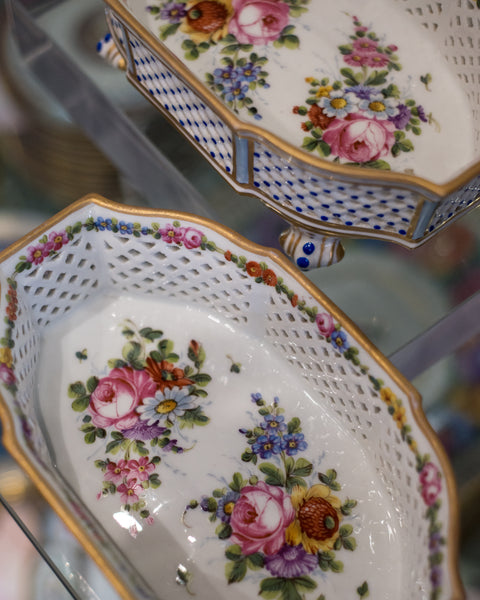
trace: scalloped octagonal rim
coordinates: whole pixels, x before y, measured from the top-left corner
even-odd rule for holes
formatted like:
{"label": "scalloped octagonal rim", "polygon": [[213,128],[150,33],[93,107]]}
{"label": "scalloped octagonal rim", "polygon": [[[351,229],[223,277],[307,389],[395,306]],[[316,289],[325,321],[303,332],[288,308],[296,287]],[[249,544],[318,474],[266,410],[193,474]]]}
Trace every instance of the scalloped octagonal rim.
{"label": "scalloped octagonal rim", "polygon": [[[480,173],[480,160],[467,167],[460,173],[443,184],[438,184],[424,177],[391,171],[371,170],[355,166],[336,164],[323,158],[310,155],[274,134],[254,124],[247,123],[241,120],[197,79],[186,65],[141,23],[137,19],[121,0],[103,0],[122,21],[123,21],[174,70],[176,74],[189,84],[208,106],[240,137],[264,142],[293,159],[297,164],[304,165],[336,180],[349,180],[367,183],[371,185],[395,185],[422,193],[432,200],[441,200],[464,186]],[[475,207],[480,201],[480,195],[470,207]],[[123,55],[124,50],[116,45]]]}
{"label": "scalloped octagonal rim", "polygon": [[[422,408],[420,396],[416,390],[364,335],[354,323],[280,253],[276,250],[264,247],[250,241],[232,230],[209,219],[176,211],[147,209],[125,206],[92,194],[84,197],[48,220],[43,224],[0,253],[0,265],[68,217],[87,212],[88,207],[108,209],[120,215],[178,220],[205,226],[242,249],[253,254],[258,258],[266,258],[293,278],[299,286],[327,309],[336,320],[355,336],[356,342],[388,375],[406,396],[413,418],[421,433],[433,450],[445,477],[448,506],[448,553],[446,563],[452,590],[451,600],[462,600],[465,596],[458,569],[458,547],[459,539],[458,502],[454,477],[450,463],[438,437],[427,420]],[[3,445],[32,480],[47,502],[65,523],[81,544],[107,576],[118,593],[126,600],[134,600],[134,596],[121,583],[115,567],[101,552],[72,513],[67,503],[58,498],[50,481],[32,465],[22,443],[15,434],[14,417],[0,391],[0,418],[3,428]]]}

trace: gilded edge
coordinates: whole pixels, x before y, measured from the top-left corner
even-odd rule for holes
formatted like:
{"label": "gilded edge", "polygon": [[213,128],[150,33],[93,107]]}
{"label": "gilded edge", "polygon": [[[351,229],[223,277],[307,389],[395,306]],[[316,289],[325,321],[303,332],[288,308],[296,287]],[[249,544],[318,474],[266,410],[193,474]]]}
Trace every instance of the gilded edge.
{"label": "gilded edge", "polygon": [[[466,600],[459,573],[458,560],[459,532],[459,512],[455,478],[447,455],[439,439],[426,417],[421,405],[421,397],[416,389],[364,335],[351,319],[346,315],[321,291],[317,288],[279,251],[259,245],[245,238],[231,229],[207,218],[178,211],[133,207],[126,206],[106,199],[96,194],[89,194],[69,206],[0,253],[0,265],[22,248],[33,242],[44,233],[69,216],[91,205],[105,208],[120,213],[146,218],[165,218],[189,222],[206,226],[229,241],[245,250],[270,259],[290,276],[316,301],[322,304],[338,322],[342,322],[355,337],[359,346],[376,361],[407,397],[414,420],[435,453],[445,475],[449,503],[448,520],[449,553],[446,561],[451,579],[452,595],[450,600]],[[3,428],[3,445],[31,479],[46,501],[76,537],[79,542],[106,575],[123,600],[137,600],[134,596],[123,586],[115,569],[105,558],[78,523],[67,504],[58,498],[53,487],[32,465],[17,439],[12,416],[2,394],[0,392],[0,418]]]}
{"label": "gilded edge", "polygon": [[273,134],[255,125],[242,122],[217,98],[206,89],[194,76],[183,62],[162,44],[146,27],[139,23],[126,6],[119,0],[103,0],[117,18],[134,32],[170,66],[202,99],[218,115],[225,121],[237,135],[260,141],[265,141],[302,164],[322,170],[333,178],[340,177],[369,183],[392,184],[399,185],[416,192],[438,200],[443,199],[458,189],[468,184],[480,171],[480,160],[476,162],[454,178],[443,184],[436,184],[424,178],[414,175],[384,171],[375,171],[374,174],[365,169],[344,165],[339,165],[315,156],[309,155]]}

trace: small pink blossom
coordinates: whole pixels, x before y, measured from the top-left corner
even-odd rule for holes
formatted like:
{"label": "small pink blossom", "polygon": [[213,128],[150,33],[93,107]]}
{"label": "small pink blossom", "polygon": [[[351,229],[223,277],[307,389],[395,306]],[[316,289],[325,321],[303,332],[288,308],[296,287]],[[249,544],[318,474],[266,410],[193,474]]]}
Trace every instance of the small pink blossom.
{"label": "small pink blossom", "polygon": [[390,59],[387,55],[376,52],[372,53],[365,54],[365,65],[372,68],[382,68],[388,65]]}
{"label": "small pink blossom", "polygon": [[186,248],[189,249],[196,248],[200,246],[202,241],[203,233],[200,231],[191,227],[186,227],[183,231],[183,235],[182,240]]}
{"label": "small pink blossom", "polygon": [[422,488],[421,493],[423,498],[426,505],[429,506],[433,505],[437,499],[441,491],[441,486],[440,482],[435,482],[437,483],[427,485]]}
{"label": "small pink blossom", "polygon": [[354,28],[357,33],[360,32],[364,32],[364,33],[368,31],[368,27],[364,26],[359,26]]}
{"label": "small pink blossom", "polygon": [[330,314],[326,313],[318,313],[315,318],[316,323],[318,328],[321,335],[328,337],[332,334],[335,329],[335,326],[333,318]]}
{"label": "small pink blossom", "polygon": [[147,525],[153,525],[155,521],[153,517],[150,515],[144,519]]}
{"label": "small pink blossom", "polygon": [[27,248],[27,260],[32,264],[37,265],[43,262],[45,256],[43,246],[31,246]]}
{"label": "small pink blossom", "polygon": [[142,457],[137,460],[133,459],[128,461],[128,468],[131,472],[128,474],[128,478],[135,477],[140,481],[144,481],[148,480],[149,476],[155,469],[155,465],[149,461],[146,457]]}
{"label": "small pink blossom", "polygon": [[393,44],[391,44],[387,46],[388,50],[390,50],[392,52],[396,52],[398,50],[398,46]]}
{"label": "small pink blossom", "polygon": [[378,42],[365,37],[357,38],[353,43],[353,51],[361,54],[372,53],[377,53]]}
{"label": "small pink blossom", "polygon": [[108,463],[106,471],[104,475],[104,480],[111,481],[116,484],[122,481],[128,475],[130,471],[129,466],[126,460],[122,459],[117,462],[119,463],[111,462]]}
{"label": "small pink blossom", "polygon": [[357,52],[353,52],[343,56],[345,62],[349,65],[355,67],[362,67],[367,65],[367,60],[368,54],[364,53]]}
{"label": "small pink blossom", "polygon": [[139,497],[143,491],[142,486],[136,481],[138,479],[132,478],[121,484],[117,488],[117,492],[121,493],[121,501],[126,504],[130,504],[135,503],[139,501]]}
{"label": "small pink blossom", "polygon": [[58,251],[62,246],[66,245],[69,241],[68,236],[65,231],[58,233],[53,231],[49,234],[48,241],[53,244],[52,249]]}
{"label": "small pink blossom", "polygon": [[160,229],[159,232],[162,236],[162,240],[168,243],[177,243],[177,244],[181,242],[183,237],[184,229],[180,227],[175,227],[171,224],[167,224],[164,228]]}
{"label": "small pink blossom", "polygon": [[431,462],[427,462],[423,467],[419,475],[419,480],[422,485],[429,485],[435,483],[440,482],[441,478],[440,472],[436,465]]}

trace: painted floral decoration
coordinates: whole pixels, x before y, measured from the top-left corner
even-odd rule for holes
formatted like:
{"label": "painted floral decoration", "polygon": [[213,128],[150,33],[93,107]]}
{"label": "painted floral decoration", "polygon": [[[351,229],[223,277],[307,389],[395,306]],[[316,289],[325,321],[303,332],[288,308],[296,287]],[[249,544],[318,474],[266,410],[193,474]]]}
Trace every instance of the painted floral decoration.
{"label": "painted floral decoration", "polygon": [[87,444],[93,444],[98,440],[109,440],[103,450],[107,456],[94,462],[103,474],[103,486],[98,498],[110,494],[119,494],[123,511],[136,513],[148,523],[154,522],[143,498],[145,489],[158,487],[161,483],[157,470],[164,452],[183,453],[185,449],[176,438],[182,429],[208,425],[209,419],[204,413],[199,400],[208,396],[205,388],[211,380],[210,375],[201,371],[206,356],[202,345],[195,340],[191,340],[187,350],[188,363],[179,366],[180,357],[174,351],[174,342],[162,336],[164,332],[148,327],[138,329],[131,320],[124,323],[122,333],[127,340],[122,349],[122,357],[108,360],[109,373],[104,377],[91,376],[85,383],[78,381],[69,385],[68,394],[73,400],[71,409],[84,414],[80,429]]}
{"label": "painted floral decoration", "polygon": [[[126,506],[152,521],[143,503],[142,491],[161,482],[156,471],[163,451],[180,452],[184,450],[173,435],[184,427],[206,425],[209,420],[197,400],[205,397],[210,376],[200,371],[205,357],[202,346],[193,340],[187,350],[188,364],[178,365],[180,357],[173,352],[173,342],[164,338],[160,331],[148,328],[138,331],[133,325],[123,328],[127,340],[120,358],[112,359],[105,378],[93,376],[86,383],[76,382],[70,386],[74,409],[84,414],[82,428],[87,444],[103,439],[109,455],[96,463],[103,476],[103,493],[119,494]],[[441,497],[445,484],[439,469],[429,454],[420,452],[407,417],[407,411],[401,399],[361,361],[361,352],[338,321],[329,313],[309,305],[269,265],[220,247],[198,228],[178,222],[143,224],[100,215],[67,225],[64,230],[45,235],[20,256],[5,290],[0,290],[5,302],[3,335],[0,339],[0,384],[12,397],[22,425],[25,443],[35,452],[37,448],[32,443],[32,427],[17,398],[15,330],[19,312],[17,275],[59,256],[67,245],[84,231],[105,236],[117,235],[151,239],[170,247],[184,247],[188,250],[218,253],[225,262],[245,273],[257,284],[272,288],[309,322],[315,339],[326,341],[342,360],[347,361],[355,371],[368,376],[374,394],[378,394],[415,460],[419,494],[422,499],[429,530],[430,600],[441,598],[444,573],[444,524],[440,521]],[[338,551],[341,527],[345,525],[341,501],[337,495],[336,473],[330,469],[313,486],[305,481],[314,471],[309,461],[298,455],[309,448],[297,419],[286,420],[277,400],[268,408],[260,396],[254,396],[263,420],[252,429],[241,430],[248,443],[243,459],[257,467],[264,477],[263,484],[255,473],[246,480],[240,473],[234,475],[228,489],[215,491],[199,504],[210,513],[211,519],[230,525],[233,510],[240,497],[253,502],[248,486],[256,488],[254,501],[271,496],[278,510],[279,524],[289,532],[289,543],[279,548],[279,539],[271,532],[270,545],[249,555],[244,553],[253,548],[254,538],[241,526],[237,529],[227,557],[227,577],[244,577],[248,569],[260,568],[268,570],[273,579],[295,577],[301,567],[306,574],[313,572],[312,553],[319,541],[317,556],[323,556],[320,570],[335,570],[338,560],[329,553]],[[338,517],[339,529],[324,540],[316,540],[316,532],[303,525],[301,507],[308,503],[329,506],[332,520]],[[298,588],[304,593],[312,589],[308,575],[303,575],[294,583],[278,582],[279,590],[263,591],[263,597],[272,598],[282,594],[298,600]],[[111,412],[104,412],[105,401],[121,394],[122,402]],[[158,422],[151,422],[155,407],[163,402],[166,410],[159,412]],[[370,591],[365,581],[356,590],[359,597],[366,597]],[[88,348],[75,353],[79,361],[87,360]],[[158,435],[150,439],[152,455],[145,443],[155,430]],[[233,529],[223,529],[226,539],[232,538]],[[325,550],[321,547],[333,543],[333,550]],[[184,394],[191,388],[192,400]]]}
{"label": "painted floral decoration", "polygon": [[349,519],[358,502],[350,498],[340,499],[336,494],[342,489],[334,469],[314,475],[314,465],[302,455],[308,448],[299,417],[294,417],[287,421],[278,397],[269,406],[258,392],[250,395],[260,417],[251,428],[240,428],[239,433],[246,438],[247,446],[240,459],[252,466],[248,473],[235,472],[228,486],[216,489],[199,501],[193,499],[186,511],[199,507],[210,514],[210,521],[219,523],[215,531],[219,539],[227,541],[225,574],[229,583],[237,583],[247,577],[249,570],[264,570],[266,576],[260,580],[259,594],[266,598],[280,597],[285,600],[294,600],[317,588],[317,583],[310,575],[317,571],[341,573],[344,565],[337,557],[337,551],[355,551],[357,545]]}
{"label": "painted floral decoration", "polygon": [[268,88],[268,72],[263,69],[269,60],[254,51],[254,47],[264,47],[269,44],[290,49],[297,49],[300,42],[295,32],[295,26],[290,22],[307,10],[306,6],[311,0],[190,0],[181,2],[167,1],[148,6],[147,10],[165,24],[160,27],[160,39],[165,40],[179,31],[183,36],[182,48],[187,60],[194,60],[213,46],[222,45],[219,53],[222,57],[217,68],[206,74],[206,84],[237,113],[244,108],[257,119],[262,118],[254,104],[251,95],[258,88]]}
{"label": "painted floral decoration", "polygon": [[[401,69],[397,54],[398,47],[394,44],[385,44],[371,29],[353,16],[353,31],[349,43],[338,47],[343,61],[347,65],[340,69],[341,78],[332,82],[326,77],[319,79],[307,76],[306,81],[310,86],[309,95],[305,105],[292,108],[294,113],[307,118],[302,124],[302,129],[309,134],[304,138],[302,147],[309,152],[315,151],[323,157],[331,157],[335,162],[387,170],[391,169],[389,161],[403,153],[414,151],[414,144],[411,137],[421,135],[423,125],[434,122],[432,115],[426,113],[424,107],[411,98],[406,97],[395,83],[393,74]],[[419,78],[426,88],[431,81],[430,73]]]}

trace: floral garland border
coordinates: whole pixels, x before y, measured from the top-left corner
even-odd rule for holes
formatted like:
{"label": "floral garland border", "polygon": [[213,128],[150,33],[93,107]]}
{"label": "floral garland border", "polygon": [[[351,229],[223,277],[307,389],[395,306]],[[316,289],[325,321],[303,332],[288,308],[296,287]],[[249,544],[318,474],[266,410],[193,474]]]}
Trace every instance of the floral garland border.
{"label": "floral garland border", "polygon": [[[83,223],[79,221],[59,232],[54,230],[44,235],[33,245],[28,247],[26,254],[19,257],[13,275],[7,278],[8,289],[5,295],[7,306],[3,320],[6,326],[5,333],[0,340],[0,382],[16,399],[17,381],[14,367],[12,350],[14,346],[13,333],[18,310],[17,284],[16,275],[53,258],[83,230],[99,232],[108,231],[112,233],[140,238],[149,236],[156,240],[160,240],[170,245],[221,253],[224,258],[249,275],[256,283],[274,287],[277,293],[287,297],[292,306],[308,317],[311,323],[315,323],[321,339],[325,339],[346,360],[351,362],[364,375],[368,374],[369,367],[361,363],[358,348],[350,344],[347,334],[328,312],[319,313],[317,306],[309,307],[265,262],[254,261],[220,248],[195,227],[183,226],[176,220],[163,226],[154,222],[148,226],[114,218],[90,217]],[[431,591],[430,600],[438,600],[442,592],[443,566],[444,556],[442,549],[446,542],[442,532],[442,524],[439,519],[441,504],[439,496],[443,486],[440,470],[432,461],[429,454],[421,454],[406,419],[406,410],[401,399],[379,379],[369,374],[369,379],[375,392],[379,394],[400,431],[401,437],[415,456],[421,496],[426,506],[425,518],[429,521],[429,556]],[[26,442],[31,447],[31,434],[26,417],[17,403]]]}

